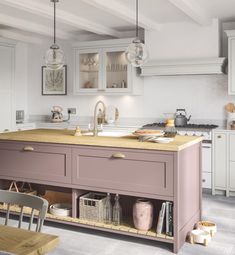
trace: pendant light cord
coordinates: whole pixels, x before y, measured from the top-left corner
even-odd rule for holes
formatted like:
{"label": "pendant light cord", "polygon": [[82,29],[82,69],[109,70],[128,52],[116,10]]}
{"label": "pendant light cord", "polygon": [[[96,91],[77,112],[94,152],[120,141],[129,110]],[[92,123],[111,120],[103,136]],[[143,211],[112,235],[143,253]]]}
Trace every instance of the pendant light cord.
{"label": "pendant light cord", "polygon": [[54,0],[54,44],[56,44],[56,0]]}
{"label": "pendant light cord", "polygon": [[138,0],[136,0],[136,38],[140,37],[139,36],[139,29],[138,22],[139,24],[138,10],[139,12]]}

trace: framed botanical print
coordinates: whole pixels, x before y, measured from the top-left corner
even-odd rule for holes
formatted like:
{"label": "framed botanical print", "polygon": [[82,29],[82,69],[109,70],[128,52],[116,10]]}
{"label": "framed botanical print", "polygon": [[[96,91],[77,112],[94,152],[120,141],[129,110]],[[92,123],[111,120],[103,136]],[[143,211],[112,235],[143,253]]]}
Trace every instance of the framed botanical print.
{"label": "framed botanical print", "polygon": [[45,66],[42,66],[42,95],[67,95],[67,65],[64,65],[61,69],[57,70],[53,70],[49,69]]}

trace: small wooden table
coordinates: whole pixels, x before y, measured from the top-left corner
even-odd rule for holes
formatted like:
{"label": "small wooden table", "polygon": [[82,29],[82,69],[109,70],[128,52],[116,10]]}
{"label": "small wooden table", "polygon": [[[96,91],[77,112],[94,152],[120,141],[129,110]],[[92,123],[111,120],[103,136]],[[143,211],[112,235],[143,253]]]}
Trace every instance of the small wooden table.
{"label": "small wooden table", "polygon": [[57,236],[43,233],[39,233],[22,229],[15,228],[7,226],[0,225],[0,251],[4,251],[14,253],[18,255],[41,255],[47,253],[55,248],[59,242],[59,237]]}

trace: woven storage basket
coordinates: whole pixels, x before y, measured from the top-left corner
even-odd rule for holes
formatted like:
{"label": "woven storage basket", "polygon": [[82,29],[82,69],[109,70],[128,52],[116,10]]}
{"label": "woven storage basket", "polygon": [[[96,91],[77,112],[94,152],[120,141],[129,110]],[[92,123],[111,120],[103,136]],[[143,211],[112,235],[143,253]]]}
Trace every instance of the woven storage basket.
{"label": "woven storage basket", "polygon": [[106,194],[102,193],[95,193],[91,192],[84,195],[79,198],[79,205],[80,219],[88,220],[93,221],[102,222],[103,220],[103,215],[104,205],[106,198]]}

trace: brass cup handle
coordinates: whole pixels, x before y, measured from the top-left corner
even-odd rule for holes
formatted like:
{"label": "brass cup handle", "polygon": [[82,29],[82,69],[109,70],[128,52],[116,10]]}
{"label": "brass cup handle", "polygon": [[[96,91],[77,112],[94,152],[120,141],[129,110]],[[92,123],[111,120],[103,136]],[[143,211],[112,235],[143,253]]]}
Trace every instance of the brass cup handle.
{"label": "brass cup handle", "polygon": [[23,149],[23,151],[34,151],[34,148],[30,146],[25,146]]}
{"label": "brass cup handle", "polygon": [[126,157],[125,154],[121,153],[114,153],[112,156],[112,158],[120,159],[124,159]]}

